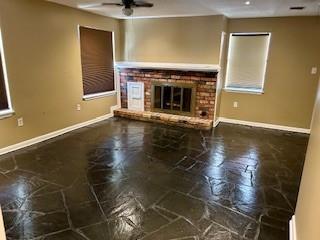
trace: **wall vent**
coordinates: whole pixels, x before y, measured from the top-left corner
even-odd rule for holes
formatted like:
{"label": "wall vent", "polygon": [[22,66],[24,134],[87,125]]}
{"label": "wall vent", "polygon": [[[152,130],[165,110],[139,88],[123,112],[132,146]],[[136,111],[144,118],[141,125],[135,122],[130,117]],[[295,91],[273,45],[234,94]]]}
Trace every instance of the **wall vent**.
{"label": "wall vent", "polygon": [[294,6],[289,8],[291,9],[289,10],[301,10],[305,9],[305,6]]}

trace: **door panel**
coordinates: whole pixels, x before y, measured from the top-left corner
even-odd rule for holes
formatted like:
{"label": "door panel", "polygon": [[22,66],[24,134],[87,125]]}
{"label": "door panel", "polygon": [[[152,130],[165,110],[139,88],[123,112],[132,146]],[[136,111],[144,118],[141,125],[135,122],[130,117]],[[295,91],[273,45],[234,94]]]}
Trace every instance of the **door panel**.
{"label": "door panel", "polygon": [[131,110],[144,111],[144,84],[140,82],[129,82],[127,83],[128,97],[128,109]]}

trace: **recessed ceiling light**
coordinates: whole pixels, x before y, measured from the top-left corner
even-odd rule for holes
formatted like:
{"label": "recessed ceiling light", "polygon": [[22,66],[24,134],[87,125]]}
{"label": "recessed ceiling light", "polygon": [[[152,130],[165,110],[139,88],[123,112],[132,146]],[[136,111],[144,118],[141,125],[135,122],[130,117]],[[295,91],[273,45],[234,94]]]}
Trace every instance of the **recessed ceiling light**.
{"label": "recessed ceiling light", "polygon": [[246,1],[245,3],[246,5],[250,5],[252,3],[250,1]]}

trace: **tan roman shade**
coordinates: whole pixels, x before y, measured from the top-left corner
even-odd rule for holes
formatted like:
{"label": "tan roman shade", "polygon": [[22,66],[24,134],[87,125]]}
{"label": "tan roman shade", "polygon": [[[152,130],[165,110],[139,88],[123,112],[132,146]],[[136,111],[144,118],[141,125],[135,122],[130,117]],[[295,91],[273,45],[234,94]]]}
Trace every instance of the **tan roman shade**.
{"label": "tan roman shade", "polygon": [[258,92],[263,90],[264,81],[267,63],[269,45],[270,35],[269,33],[260,33],[256,34],[230,34],[229,48],[227,68],[226,83],[226,88],[233,89],[244,89]]}
{"label": "tan roman shade", "polygon": [[1,56],[2,53],[0,51],[0,111],[9,109],[8,99],[7,97],[5,83],[4,73],[3,68]]}
{"label": "tan roman shade", "polygon": [[108,31],[97,30],[84,27],[80,27],[81,60],[82,66],[83,85],[84,95],[87,95],[113,91],[115,90],[114,77],[114,67],[113,44],[113,33]]}

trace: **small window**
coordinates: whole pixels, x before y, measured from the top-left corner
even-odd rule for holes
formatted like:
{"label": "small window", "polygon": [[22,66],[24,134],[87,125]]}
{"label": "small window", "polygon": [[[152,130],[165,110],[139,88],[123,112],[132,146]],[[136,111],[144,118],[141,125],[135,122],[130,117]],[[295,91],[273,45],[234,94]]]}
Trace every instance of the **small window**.
{"label": "small window", "polygon": [[1,30],[0,33],[0,118],[5,115],[9,115],[13,113],[10,97],[9,90],[5,61],[3,44],[2,39]]}
{"label": "small window", "polygon": [[80,36],[81,54],[82,73],[83,83],[84,99],[86,100],[98,97],[109,95],[115,93],[114,60],[113,32],[106,31],[94,29],[83,27],[79,27]]}
{"label": "small window", "polygon": [[264,83],[266,71],[268,56],[271,33],[254,33],[244,34],[232,33],[230,36],[229,44],[227,68],[225,88],[226,90],[258,93],[263,93]]}

